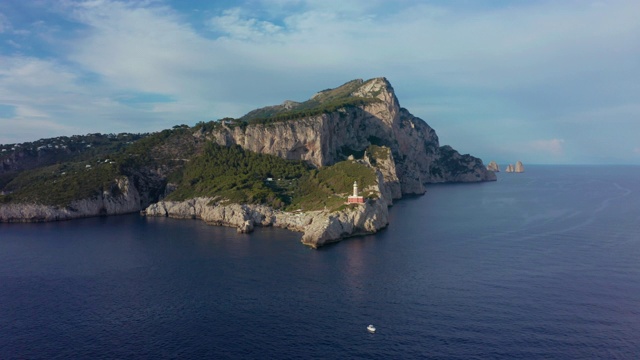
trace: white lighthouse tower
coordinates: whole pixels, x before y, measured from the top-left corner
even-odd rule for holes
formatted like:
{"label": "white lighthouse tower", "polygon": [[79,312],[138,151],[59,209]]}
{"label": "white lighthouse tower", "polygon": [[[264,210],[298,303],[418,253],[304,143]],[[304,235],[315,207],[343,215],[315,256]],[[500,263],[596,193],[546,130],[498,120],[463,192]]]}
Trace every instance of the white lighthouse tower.
{"label": "white lighthouse tower", "polygon": [[359,196],[358,193],[358,188],[357,181],[354,181],[353,188],[353,195],[348,197],[348,199],[347,203],[351,203],[362,204],[364,203],[364,199],[363,196]]}

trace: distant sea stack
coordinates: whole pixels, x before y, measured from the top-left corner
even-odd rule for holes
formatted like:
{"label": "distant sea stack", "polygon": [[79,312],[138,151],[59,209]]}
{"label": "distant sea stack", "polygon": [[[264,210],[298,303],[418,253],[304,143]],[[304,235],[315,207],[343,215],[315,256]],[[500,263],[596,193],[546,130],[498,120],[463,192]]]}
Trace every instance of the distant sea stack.
{"label": "distant sea stack", "polygon": [[491,161],[487,166],[487,170],[495,172],[500,172],[499,166],[498,165],[495,161]]}
{"label": "distant sea stack", "polygon": [[513,164],[509,164],[506,168],[505,172],[510,173],[514,173],[512,172],[519,173],[523,173],[524,171],[524,167],[521,161],[517,161],[515,165],[515,167]]}

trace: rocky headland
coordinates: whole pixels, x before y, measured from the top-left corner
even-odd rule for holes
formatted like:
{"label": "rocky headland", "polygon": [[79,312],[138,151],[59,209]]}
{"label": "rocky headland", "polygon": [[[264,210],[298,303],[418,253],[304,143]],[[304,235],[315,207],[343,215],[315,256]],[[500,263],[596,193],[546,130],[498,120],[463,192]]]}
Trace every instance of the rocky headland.
{"label": "rocky headland", "polygon": [[[488,171],[480,159],[467,154],[461,154],[449,146],[440,146],[438,137],[430,126],[401,107],[389,82],[384,77],[366,81],[354,80],[338,88],[322,91],[303,103],[288,101],[283,104],[254,110],[240,119],[226,119],[193,127],[182,126],[151,135],[115,157],[115,161],[99,161],[107,178],[113,176],[109,186],[101,179],[100,191],[78,199],[26,201],[22,199],[43,199],[15,185],[20,179],[0,185],[0,189],[9,195],[0,195],[0,222],[65,220],[80,217],[118,214],[140,211],[147,216],[165,216],[187,219],[199,219],[215,225],[236,227],[240,232],[250,232],[257,226],[274,226],[302,232],[302,242],[315,248],[351,236],[375,232],[388,225],[388,206],[406,194],[424,194],[425,184],[444,182],[475,182],[496,180],[494,172]],[[319,170],[345,161],[370,170],[376,179],[363,191],[367,194],[365,203],[301,210],[284,209],[278,202],[264,203],[257,202],[238,203],[221,196],[192,193],[191,197],[178,200],[171,199],[171,194],[190,183],[172,181],[193,162],[211,142],[224,147],[238,146],[253,153],[274,155],[287,160],[302,161]],[[49,181],[63,181],[64,169],[54,168],[58,173],[50,176]],[[85,177],[92,171],[102,169],[88,166],[77,174]]]}

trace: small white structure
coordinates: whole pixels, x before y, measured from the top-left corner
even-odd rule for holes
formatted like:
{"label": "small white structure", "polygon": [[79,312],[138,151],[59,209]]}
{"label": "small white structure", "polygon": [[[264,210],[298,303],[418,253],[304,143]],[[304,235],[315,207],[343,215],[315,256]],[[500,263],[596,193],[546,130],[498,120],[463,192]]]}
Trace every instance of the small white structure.
{"label": "small white structure", "polygon": [[348,197],[348,199],[347,203],[352,204],[350,203],[363,204],[364,202],[364,197],[358,195],[358,190],[357,181],[354,181],[353,188],[353,195]]}

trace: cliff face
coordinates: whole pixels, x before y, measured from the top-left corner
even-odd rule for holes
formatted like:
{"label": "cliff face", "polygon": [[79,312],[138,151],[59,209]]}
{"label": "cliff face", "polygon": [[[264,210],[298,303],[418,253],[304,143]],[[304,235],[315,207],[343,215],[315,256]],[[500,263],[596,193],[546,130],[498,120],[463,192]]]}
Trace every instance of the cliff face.
{"label": "cliff face", "polygon": [[253,231],[255,226],[274,226],[304,233],[301,241],[306,245],[316,248],[351,236],[376,232],[388,225],[388,210],[385,201],[369,201],[363,205],[354,205],[338,212],[317,211],[301,212],[294,213],[279,211],[263,205],[229,204],[215,202],[210,198],[197,198],[181,202],[161,201],[148,207],[144,212],[146,216],[164,216],[182,219],[199,219],[213,225],[235,227],[239,232],[246,233]]}
{"label": "cliff face", "polygon": [[[124,164],[114,186],[95,197],[76,200],[63,207],[43,205],[6,203],[0,206],[0,222],[51,221],[82,217],[135,212],[147,207],[143,212],[149,216],[164,216],[201,219],[212,224],[236,227],[241,232],[251,232],[255,226],[275,226],[303,232],[302,242],[314,248],[350,236],[375,232],[388,225],[388,206],[404,194],[423,194],[427,183],[448,182],[472,182],[496,180],[495,174],[487,170],[480,159],[459,153],[449,146],[440,146],[438,137],[432,128],[400,105],[389,82],[382,77],[366,81],[354,80],[338,88],[322,91],[303,103],[292,102],[255,110],[238,120],[231,119],[190,128],[185,125],[149,136],[143,146],[121,159]],[[363,205],[343,205],[335,211],[284,212],[262,205],[233,204],[209,197],[197,196],[184,202],[156,201],[171,190],[167,179],[203,151],[207,140],[224,146],[238,145],[247,150],[293,160],[302,160],[317,167],[329,166],[353,156],[359,162],[372,168],[376,175],[377,183],[364,189],[370,196]],[[57,143],[47,143],[46,147],[63,148]],[[16,167],[7,165],[10,171],[19,171]]]}
{"label": "cliff face", "polygon": [[65,220],[76,218],[97,216],[104,215],[115,215],[135,212],[141,210],[141,198],[140,194],[129,178],[123,177],[116,180],[114,187],[98,196],[93,198],[76,200],[66,207],[61,207],[48,205],[32,204],[6,204],[0,205],[0,222],[39,222]]}
{"label": "cliff face", "polygon": [[340,210],[332,212],[327,211],[288,212],[276,210],[270,207],[262,205],[240,204],[231,204],[211,198],[196,198],[180,202],[170,201],[160,201],[147,207],[142,213],[147,216],[163,216],[181,219],[199,219],[213,225],[235,227],[239,233],[249,233],[257,226],[273,226],[303,232],[302,243],[311,247],[316,248],[351,236],[374,233],[388,225],[388,208],[392,200],[393,186],[388,186],[381,171],[377,171],[377,181],[375,185],[367,189],[376,193],[378,199],[369,199],[363,204],[354,204],[345,206]]}
{"label": "cliff face", "polygon": [[461,155],[449,147],[441,148],[435,131],[421,119],[415,117],[405,109],[401,108],[390,84],[383,78],[377,78],[362,83],[349,96],[360,98],[373,98],[377,101],[358,106],[345,107],[336,111],[289,121],[249,125],[245,127],[233,127],[225,126],[221,129],[210,132],[206,136],[219,144],[228,146],[235,144],[255,152],[270,154],[293,160],[304,160],[318,167],[329,165],[344,159],[351,153],[364,151],[370,144],[388,146],[392,152],[396,178],[399,180],[401,194],[421,194],[425,192],[424,184],[439,182],[468,182],[496,180],[495,174],[486,170],[481,160],[469,155]]}

